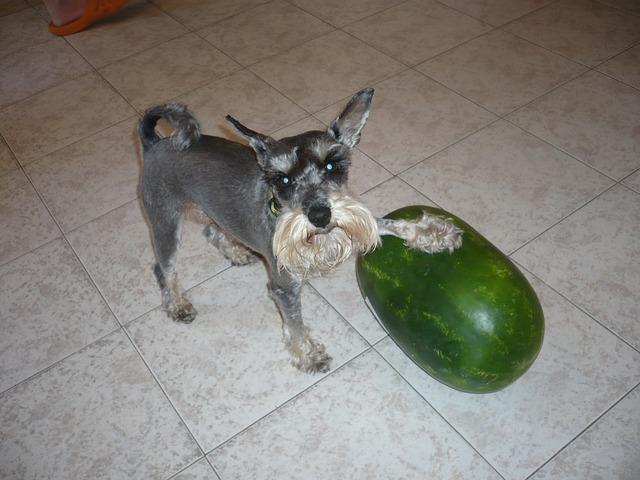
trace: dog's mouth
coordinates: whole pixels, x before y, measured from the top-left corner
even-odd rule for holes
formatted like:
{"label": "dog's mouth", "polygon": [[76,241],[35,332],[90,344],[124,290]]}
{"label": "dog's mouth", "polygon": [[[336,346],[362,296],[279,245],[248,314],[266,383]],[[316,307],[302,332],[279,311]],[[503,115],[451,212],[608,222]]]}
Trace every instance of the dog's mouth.
{"label": "dog's mouth", "polygon": [[313,230],[309,230],[307,237],[307,242],[311,242],[313,237],[319,235],[325,235],[329,234],[336,228],[341,228],[336,224],[331,223],[325,227],[320,228],[316,227],[315,226]]}

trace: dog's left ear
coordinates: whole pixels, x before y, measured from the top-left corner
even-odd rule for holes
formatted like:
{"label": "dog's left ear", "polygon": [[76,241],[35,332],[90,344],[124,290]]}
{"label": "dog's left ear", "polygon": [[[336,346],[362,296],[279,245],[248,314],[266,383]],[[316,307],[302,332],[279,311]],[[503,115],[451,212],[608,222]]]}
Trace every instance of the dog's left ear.
{"label": "dog's left ear", "polygon": [[331,124],[327,132],[341,143],[351,148],[357,145],[360,139],[360,134],[368,118],[371,107],[372,98],[374,93],[374,88],[368,88],[359,92],[353,96],[343,111]]}
{"label": "dog's left ear", "polygon": [[264,166],[267,160],[270,156],[271,148],[277,142],[273,138],[266,135],[261,134],[250,129],[228,114],[225,119],[230,122],[243,136],[247,138],[251,146],[256,153],[257,158],[260,165]]}

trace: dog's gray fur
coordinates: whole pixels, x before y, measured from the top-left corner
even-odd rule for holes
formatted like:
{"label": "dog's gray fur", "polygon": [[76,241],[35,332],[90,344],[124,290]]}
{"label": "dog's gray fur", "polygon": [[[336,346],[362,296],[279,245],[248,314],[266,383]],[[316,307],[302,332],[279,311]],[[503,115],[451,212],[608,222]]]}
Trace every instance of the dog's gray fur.
{"label": "dog's gray fur", "polygon": [[[250,263],[259,257],[263,259],[269,275],[268,290],[282,316],[285,342],[296,367],[307,372],[327,372],[331,360],[323,345],[312,339],[302,319],[300,293],[306,275],[332,268],[353,251],[362,251],[375,247],[380,234],[392,234],[404,238],[408,245],[431,252],[456,248],[461,244],[461,232],[449,222],[423,223],[374,219],[366,208],[349,195],[347,185],[351,149],[357,144],[370,111],[373,89],[365,89],[354,96],[343,111],[326,131],[312,131],[278,140],[250,130],[232,117],[226,117],[249,141],[250,147],[218,137],[201,135],[198,123],[184,105],[172,103],[147,109],[139,125],[144,161],[141,189],[143,203],[151,228],[157,261],[154,271],[162,291],[164,308],[175,321],[192,322],[197,313],[181,291],[175,270],[176,251],[180,238],[182,212],[187,205],[196,205],[214,222],[204,230],[207,237],[234,264]],[[166,118],[176,129],[169,138],[161,139],[153,129],[160,118]],[[292,223],[284,234],[279,229],[285,216]],[[342,244],[334,243],[331,236],[338,231]],[[301,239],[288,238],[289,232],[300,232]],[[314,239],[322,240],[314,251]]]}

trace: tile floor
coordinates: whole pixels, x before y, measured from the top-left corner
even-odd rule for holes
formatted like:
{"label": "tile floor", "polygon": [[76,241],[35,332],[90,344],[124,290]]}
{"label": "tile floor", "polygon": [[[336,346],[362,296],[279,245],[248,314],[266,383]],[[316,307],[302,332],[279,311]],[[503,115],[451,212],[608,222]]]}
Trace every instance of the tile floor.
{"label": "tile floor", "polygon": [[[113,19],[65,39],[49,36],[40,0],[0,0],[0,479],[430,479],[637,480],[640,476],[640,5],[637,0],[210,0],[136,0]],[[173,324],[158,307],[160,298],[150,269],[153,257],[148,232],[136,198],[140,158],[135,131],[136,119],[148,105],[178,98],[196,111],[207,133],[235,137],[222,118],[229,112],[256,129],[279,136],[326,125],[351,94],[368,84],[376,87],[373,110],[354,159],[352,187],[378,215],[408,204],[436,204],[462,216],[518,263],[538,293],[546,313],[546,339],[538,360],[519,381],[499,393],[477,396],[451,390],[424,374],[397,349],[360,299],[352,261],[304,288],[304,317],[335,358],[328,375],[309,376],[291,369],[280,339],[279,317],[265,290],[266,275],[260,265],[233,269],[203,238],[198,220],[187,222],[179,261],[183,282],[201,315],[193,325]]]}

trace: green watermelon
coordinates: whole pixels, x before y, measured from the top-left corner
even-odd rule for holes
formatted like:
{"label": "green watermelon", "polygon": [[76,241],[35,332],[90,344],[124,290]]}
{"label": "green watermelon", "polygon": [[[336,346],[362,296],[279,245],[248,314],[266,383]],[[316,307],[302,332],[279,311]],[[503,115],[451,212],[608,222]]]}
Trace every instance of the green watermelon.
{"label": "green watermelon", "polygon": [[513,263],[492,244],[466,223],[444,210],[423,206],[410,206],[392,212],[385,218],[398,219],[419,219],[423,212],[451,219],[463,232],[463,245],[452,253],[429,254],[406,247],[401,239],[384,235],[381,247],[359,257],[356,264],[358,281],[361,291],[389,335],[413,362],[442,383],[459,390],[472,393],[488,393],[502,389],[516,380],[531,366],[540,351],[544,334],[544,317],[538,298],[528,281]]}

